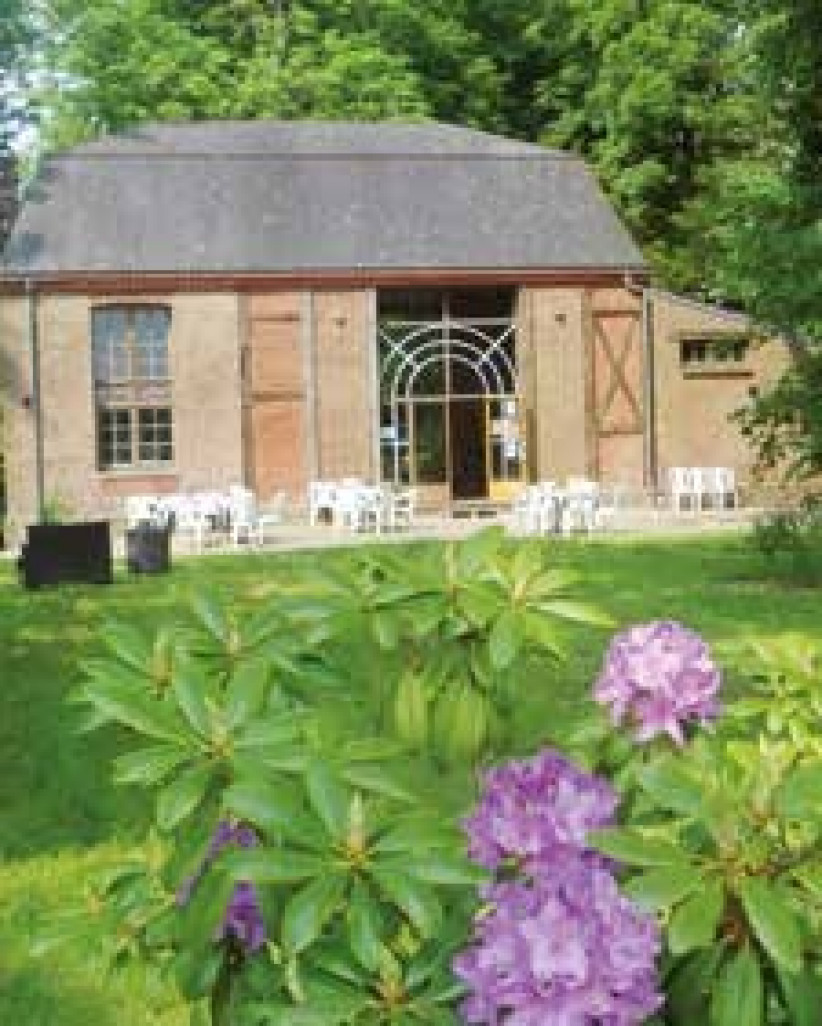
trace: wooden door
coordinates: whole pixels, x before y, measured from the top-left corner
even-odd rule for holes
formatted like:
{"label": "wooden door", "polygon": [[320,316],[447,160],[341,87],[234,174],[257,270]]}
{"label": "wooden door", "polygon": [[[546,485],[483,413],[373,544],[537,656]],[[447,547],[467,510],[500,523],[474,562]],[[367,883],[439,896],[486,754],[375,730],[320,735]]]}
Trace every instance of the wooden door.
{"label": "wooden door", "polygon": [[645,366],[640,302],[628,294],[614,296],[607,294],[600,299],[594,297],[591,320],[589,404],[591,428],[590,471],[598,480],[638,487],[643,486],[645,417],[644,412],[644,384]]}
{"label": "wooden door", "polygon": [[245,420],[246,475],[248,484],[264,500],[279,491],[285,491],[294,498],[304,496],[307,486],[305,461],[306,399],[303,365],[299,295],[283,294],[249,297],[247,344],[243,353],[243,369]]}

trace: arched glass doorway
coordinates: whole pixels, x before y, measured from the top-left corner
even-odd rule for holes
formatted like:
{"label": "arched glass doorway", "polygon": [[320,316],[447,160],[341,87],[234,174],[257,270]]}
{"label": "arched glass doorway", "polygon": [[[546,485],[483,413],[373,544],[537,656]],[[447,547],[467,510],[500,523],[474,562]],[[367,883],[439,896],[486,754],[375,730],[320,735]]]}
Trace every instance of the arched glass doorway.
{"label": "arched glass doorway", "polygon": [[517,371],[515,330],[510,290],[473,291],[456,293],[414,292],[390,294],[381,298],[378,337],[379,350],[381,474],[384,481],[418,486],[432,504],[455,501],[505,498],[518,488],[524,476],[525,452]]}

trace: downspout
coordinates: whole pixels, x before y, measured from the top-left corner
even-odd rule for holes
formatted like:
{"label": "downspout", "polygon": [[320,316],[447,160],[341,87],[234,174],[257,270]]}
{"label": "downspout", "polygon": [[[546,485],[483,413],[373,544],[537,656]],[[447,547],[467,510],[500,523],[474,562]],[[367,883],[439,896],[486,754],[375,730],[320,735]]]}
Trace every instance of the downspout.
{"label": "downspout", "polygon": [[638,285],[630,274],[624,276],[624,287],[633,294],[641,297],[642,322],[642,346],[644,357],[643,399],[644,404],[643,463],[643,476],[645,488],[656,492],[658,485],[656,422],[655,373],[653,318],[653,290],[646,284]]}
{"label": "downspout", "polygon": [[646,487],[656,492],[658,487],[655,378],[655,364],[652,289],[644,287],[642,293],[643,327],[643,346],[645,354],[645,400],[646,406],[645,429],[645,477]]}
{"label": "downspout", "polygon": [[30,356],[30,367],[32,388],[31,407],[34,418],[35,448],[35,484],[38,523],[44,523],[46,518],[45,503],[45,471],[42,402],[38,302],[38,295],[34,282],[29,278],[25,278],[25,292],[28,299],[28,336]]}

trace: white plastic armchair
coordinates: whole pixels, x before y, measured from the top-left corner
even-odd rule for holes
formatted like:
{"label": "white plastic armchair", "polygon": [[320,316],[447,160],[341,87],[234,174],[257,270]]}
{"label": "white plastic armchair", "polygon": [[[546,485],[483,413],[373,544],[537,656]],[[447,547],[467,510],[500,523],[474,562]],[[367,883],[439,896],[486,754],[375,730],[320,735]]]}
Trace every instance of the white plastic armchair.
{"label": "white plastic armchair", "polygon": [[683,499],[688,509],[694,509],[695,495],[693,472],[692,468],[677,466],[668,468],[668,485],[672,508],[677,512],[683,510]]}
{"label": "white plastic armchair", "polygon": [[311,526],[316,526],[320,521],[321,516],[325,513],[333,520],[339,486],[335,482],[313,481],[308,485],[308,496],[309,522]]}
{"label": "white plastic armchair", "polygon": [[132,495],[125,498],[125,511],[127,526],[131,528],[145,522],[156,523],[158,511],[158,500],[155,496],[141,495]]}
{"label": "white plastic armchair", "polygon": [[582,478],[569,478],[561,514],[561,529],[563,534],[569,534],[575,529],[589,533],[597,527],[597,512],[599,504],[599,486],[597,482]]}
{"label": "white plastic armchair", "polygon": [[393,531],[404,527],[409,529],[413,526],[416,515],[417,500],[418,494],[416,488],[410,487],[401,489],[389,488],[385,489],[383,493],[386,501],[387,527]]}
{"label": "white plastic armchair", "polygon": [[713,502],[718,509],[725,509],[729,506],[734,508],[738,507],[738,493],[735,470],[729,467],[715,467],[706,469],[706,474],[709,478],[709,489]]}
{"label": "white plastic armchair", "polygon": [[183,537],[189,538],[194,551],[200,554],[203,550],[205,539],[210,529],[210,525],[205,511],[196,496],[176,495],[173,500],[173,516],[175,533]]}
{"label": "white plastic armchair", "polygon": [[540,494],[540,489],[538,485],[528,485],[513,499],[512,510],[514,526],[517,530],[529,533],[533,533],[539,530]]}
{"label": "white plastic armchair", "polygon": [[237,549],[244,541],[248,544],[264,545],[270,538],[269,531],[281,525],[283,516],[282,511],[285,495],[279,497],[277,503],[270,510],[264,511],[259,508],[256,497],[250,489],[234,486],[229,491],[231,536],[234,545]]}

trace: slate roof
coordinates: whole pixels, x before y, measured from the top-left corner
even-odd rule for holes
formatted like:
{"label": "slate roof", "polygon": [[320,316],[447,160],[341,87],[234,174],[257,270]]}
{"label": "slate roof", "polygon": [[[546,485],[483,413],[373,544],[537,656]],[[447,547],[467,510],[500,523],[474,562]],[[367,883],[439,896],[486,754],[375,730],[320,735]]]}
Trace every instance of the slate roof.
{"label": "slate roof", "polygon": [[3,269],[7,275],[112,272],[173,272],[261,273],[425,269],[644,269],[643,258],[582,161],[563,153],[454,126],[437,124],[285,122],[264,120],[157,124],[82,145],[48,160],[32,187],[6,249]]}

